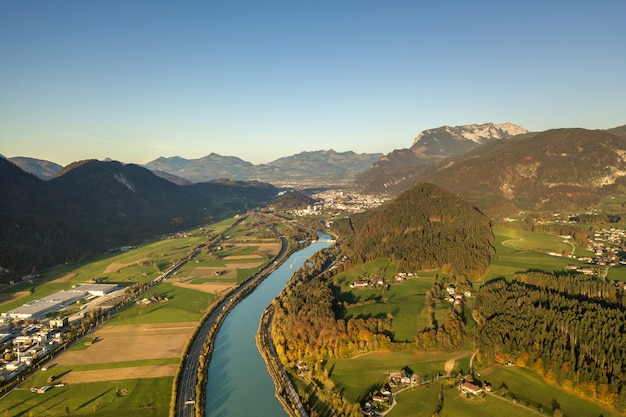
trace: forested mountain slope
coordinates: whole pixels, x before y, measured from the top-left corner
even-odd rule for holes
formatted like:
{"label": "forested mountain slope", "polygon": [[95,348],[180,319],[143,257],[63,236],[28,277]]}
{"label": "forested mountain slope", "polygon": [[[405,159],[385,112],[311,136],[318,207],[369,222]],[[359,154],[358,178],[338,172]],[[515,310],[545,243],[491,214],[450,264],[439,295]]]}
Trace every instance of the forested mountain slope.
{"label": "forested mountain slope", "polygon": [[446,190],[432,184],[418,184],[410,190],[403,193],[390,203],[369,211],[336,221],[334,227],[346,249],[346,253],[357,263],[374,259],[382,256],[398,262],[400,268],[408,271],[425,269],[440,268],[453,274],[461,274],[470,277],[480,276],[485,270],[494,251],[492,246],[493,238],[489,219],[465,201]]}
{"label": "forested mountain slope", "polygon": [[270,184],[227,181],[180,186],[170,182],[137,165],[90,160],[74,163],[60,171],[53,180],[43,181],[23,171],[7,160],[0,158],[0,188],[4,201],[0,208],[0,267],[11,272],[4,277],[33,272],[60,263],[76,261],[86,256],[120,246],[137,243],[159,234],[177,231],[206,222],[213,218],[236,213],[266,203],[276,196],[277,190]]}

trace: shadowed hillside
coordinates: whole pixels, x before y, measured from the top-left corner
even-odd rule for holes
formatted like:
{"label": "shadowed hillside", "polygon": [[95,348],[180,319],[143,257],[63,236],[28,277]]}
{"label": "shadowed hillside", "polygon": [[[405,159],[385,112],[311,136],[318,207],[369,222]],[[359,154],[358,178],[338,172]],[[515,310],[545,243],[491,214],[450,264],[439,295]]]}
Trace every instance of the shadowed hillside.
{"label": "shadowed hillside", "polygon": [[7,160],[0,158],[0,189],[6,202],[0,209],[0,267],[12,271],[12,275],[39,270],[59,263],[76,261],[86,256],[124,245],[136,243],[156,235],[180,230],[264,204],[276,196],[277,190],[269,184],[228,181],[204,183],[185,186],[177,185],[155,175],[150,171],[137,165],[91,160],[77,162],[65,168],[53,179],[45,182],[25,172]]}

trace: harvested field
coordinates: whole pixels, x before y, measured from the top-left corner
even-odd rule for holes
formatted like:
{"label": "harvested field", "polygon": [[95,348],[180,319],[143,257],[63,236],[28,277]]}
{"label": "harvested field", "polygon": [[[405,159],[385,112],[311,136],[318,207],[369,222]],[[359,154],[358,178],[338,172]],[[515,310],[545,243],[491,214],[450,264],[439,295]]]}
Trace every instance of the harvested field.
{"label": "harvested field", "polygon": [[26,291],[22,291],[24,292],[10,293],[0,293],[0,305],[30,295],[30,292]]}
{"label": "harvested field", "polygon": [[[236,278],[237,276],[237,270],[227,269],[223,267],[196,267],[188,276],[188,278],[205,278],[203,277]],[[220,273],[217,276],[216,273]]]}
{"label": "harvested field", "polygon": [[281,248],[281,243],[274,241],[270,243],[256,243],[258,242],[251,243],[243,243],[233,244],[234,247],[239,247],[258,246],[256,252],[264,254],[273,255],[277,255]]}
{"label": "harvested field", "polygon": [[104,271],[104,273],[115,273],[124,268],[144,261],[148,259],[149,258],[143,258],[136,261],[129,263],[124,264],[122,263],[110,263]]}
{"label": "harvested field", "polygon": [[103,326],[91,335],[97,340],[88,349],[79,351],[67,351],[60,355],[57,361],[58,365],[81,365],[138,360],[179,357],[198,323],[192,322],[180,323],[147,324],[135,325]]}
{"label": "harvested field", "polygon": [[256,262],[248,262],[230,263],[226,263],[227,268],[238,269],[244,269],[255,268],[259,266],[263,265],[264,261],[260,261]]}
{"label": "harvested field", "polygon": [[256,254],[252,254],[250,255],[235,255],[227,256],[222,259],[225,261],[232,260],[251,259],[255,259],[264,258],[260,255]]}
{"label": "harvested field", "polygon": [[51,282],[69,282],[70,280],[78,275],[78,273],[74,272],[69,272]]}
{"label": "harvested field", "polygon": [[58,381],[63,383],[70,384],[86,383],[108,381],[147,378],[154,378],[170,376],[174,376],[179,365],[169,364],[171,365],[150,366],[134,367],[98,370],[71,372],[62,376]]}
{"label": "harvested field", "polygon": [[218,283],[191,284],[178,282],[173,284],[176,286],[201,291],[206,293],[213,294],[217,293],[220,294],[231,289],[236,287],[236,284]]}

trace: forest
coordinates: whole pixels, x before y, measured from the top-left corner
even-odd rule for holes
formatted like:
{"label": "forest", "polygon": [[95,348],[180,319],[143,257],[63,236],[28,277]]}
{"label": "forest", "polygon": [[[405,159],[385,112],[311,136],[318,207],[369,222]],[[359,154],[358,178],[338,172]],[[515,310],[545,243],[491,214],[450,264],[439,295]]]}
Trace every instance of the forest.
{"label": "forest", "polygon": [[272,338],[282,362],[295,364],[299,360],[315,361],[332,357],[348,357],[355,354],[380,349],[390,349],[391,320],[387,318],[379,318],[335,320],[335,300],[328,281],[320,273],[336,254],[337,250],[326,249],[312,257],[312,265],[306,265],[296,272],[275,303],[275,314],[272,326]]}
{"label": "forest", "polygon": [[474,307],[474,318],[481,324],[477,339],[481,363],[491,363],[512,364],[533,370],[551,383],[555,383],[567,391],[591,398],[622,412],[626,411],[626,313],[623,306],[624,292],[622,286],[605,282],[595,277],[572,273],[550,273],[530,270],[516,274],[511,282],[501,279],[491,281],[481,288]]}
{"label": "forest", "polygon": [[494,237],[489,219],[474,207],[451,193],[432,184],[419,184],[402,194],[389,204],[358,214],[334,222],[334,231],[340,236],[346,252],[355,265],[383,256],[388,257],[393,261],[398,262],[399,269],[410,270],[440,269],[452,275],[463,275],[475,279],[483,274],[495,252],[492,245]]}

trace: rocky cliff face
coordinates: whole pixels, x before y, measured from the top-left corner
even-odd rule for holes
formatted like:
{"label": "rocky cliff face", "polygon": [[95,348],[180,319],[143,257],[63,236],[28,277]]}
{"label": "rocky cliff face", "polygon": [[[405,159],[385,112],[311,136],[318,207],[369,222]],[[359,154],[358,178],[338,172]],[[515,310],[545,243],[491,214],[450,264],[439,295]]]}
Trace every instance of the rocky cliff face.
{"label": "rocky cliff face", "polygon": [[475,147],[494,140],[507,139],[516,136],[528,133],[528,130],[522,126],[509,123],[498,124],[492,123],[476,124],[457,126],[443,126],[438,128],[422,131],[415,139],[413,144],[410,149],[417,156],[426,158],[430,157],[438,159],[458,155]]}
{"label": "rocky cliff face", "polygon": [[420,174],[423,169],[446,158],[460,155],[488,142],[506,139],[530,133],[522,126],[509,123],[498,124],[494,123],[485,123],[457,126],[444,126],[423,131],[417,136],[409,149],[396,150],[379,159],[370,169],[357,178],[354,185],[366,192],[384,192],[394,194],[404,191],[415,182],[410,179]]}

